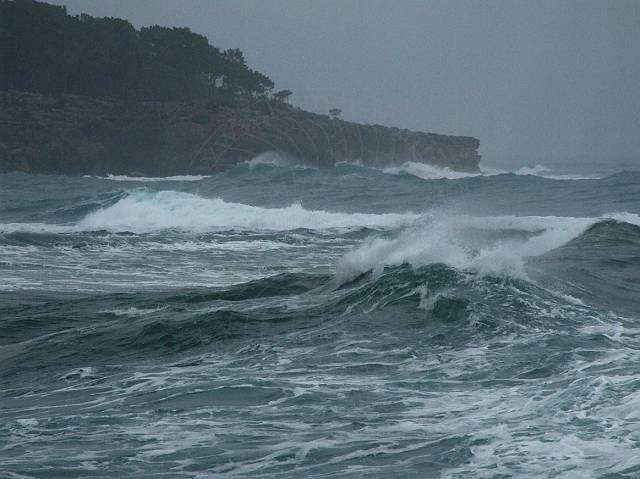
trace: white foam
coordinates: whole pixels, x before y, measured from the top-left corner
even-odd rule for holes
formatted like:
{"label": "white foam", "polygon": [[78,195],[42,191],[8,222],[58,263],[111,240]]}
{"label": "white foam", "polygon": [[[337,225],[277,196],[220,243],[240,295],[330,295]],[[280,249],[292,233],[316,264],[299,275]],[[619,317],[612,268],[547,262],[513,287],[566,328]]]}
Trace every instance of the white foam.
{"label": "white foam", "polygon": [[257,167],[263,165],[278,167],[282,167],[293,166],[293,162],[286,158],[276,152],[265,152],[249,160],[242,162],[242,164],[246,165],[252,170]]}
{"label": "white foam", "polygon": [[124,309],[117,309],[98,311],[102,313],[112,314],[116,316],[128,316],[130,317],[143,316],[156,313],[167,309],[168,305],[163,307],[159,306],[155,308],[141,308],[131,307]]}
{"label": "white foam", "polygon": [[201,232],[207,231],[238,229],[286,231],[300,228],[319,229],[351,228],[358,227],[394,228],[415,220],[419,216],[414,214],[375,214],[330,212],[319,210],[307,210],[297,203],[285,208],[266,208],[237,203],[226,202],[221,199],[210,199],[187,193],[171,191],[148,192],[138,191],[130,194],[113,205],[99,210],[88,215],[76,225],[76,229],[87,231],[93,230],[128,231],[139,233],[170,229]]}
{"label": "white foam", "polygon": [[594,179],[598,179],[600,176],[590,176],[571,174],[562,174],[554,173],[554,170],[546,166],[538,164],[532,167],[530,166],[525,166],[520,168],[513,173],[517,175],[527,175],[536,176],[549,179],[564,180],[575,180]]}
{"label": "white foam", "polygon": [[70,371],[61,377],[60,379],[64,380],[79,379],[95,378],[96,376],[95,369],[92,367],[83,367],[81,368],[77,368]]}
{"label": "white foam", "polygon": [[68,233],[76,231],[76,227],[69,225],[62,225],[43,223],[4,223],[0,225],[0,233],[10,234],[18,232],[33,233]]}
{"label": "white foam", "polygon": [[16,419],[16,423],[20,425],[25,427],[30,426],[37,426],[39,423],[37,419],[33,418],[25,418],[21,419]]}
{"label": "white foam", "polygon": [[539,165],[532,166],[524,166],[515,171],[514,173],[520,175],[525,175],[542,176],[551,172],[551,169],[543,165]]}
{"label": "white foam", "polygon": [[477,172],[461,172],[452,170],[446,167],[441,167],[429,164],[409,161],[397,166],[389,167],[382,169],[382,172],[395,175],[408,174],[427,180],[442,179],[458,179],[481,176],[493,176],[503,174],[527,175],[536,176],[549,179],[564,180],[573,180],[596,179],[601,178],[598,176],[594,176],[571,174],[560,174],[555,172],[550,168],[543,165],[527,166],[522,167],[514,171],[510,171],[481,166],[481,171]]}
{"label": "white foam", "polygon": [[634,213],[624,212],[617,212],[606,215],[606,217],[620,222],[624,222],[636,225],[636,226],[640,226],[640,215]]}
{"label": "white foam", "polygon": [[222,241],[208,240],[206,241],[180,241],[168,243],[161,243],[149,241],[144,243],[143,247],[148,251],[194,252],[209,251],[253,252],[294,248],[297,246],[280,241],[262,240],[230,241]]}
{"label": "white foam", "polygon": [[389,167],[382,170],[385,173],[396,175],[407,174],[415,176],[420,178],[429,180],[434,179],[458,179],[477,176],[483,176],[482,172],[473,173],[465,172],[460,172],[452,170],[446,167],[440,167],[424,163],[408,161],[398,166]]}
{"label": "white foam", "polygon": [[[558,247],[579,235],[599,219],[596,218],[546,217],[517,217],[513,216],[493,217],[443,216],[432,218],[421,225],[408,228],[393,239],[371,239],[342,258],[338,265],[338,279],[346,280],[368,271],[378,274],[387,266],[407,263],[416,266],[438,263],[444,263],[461,270],[471,270],[486,274],[507,274],[519,277],[527,277],[524,268],[524,257],[537,256]],[[530,235],[488,242],[478,237],[478,230],[517,230]]]}
{"label": "white foam", "polygon": [[162,177],[144,177],[121,175],[114,175],[110,174],[105,177],[100,177],[98,178],[116,181],[137,182],[151,182],[174,181],[198,181],[211,177],[204,175],[181,175]]}

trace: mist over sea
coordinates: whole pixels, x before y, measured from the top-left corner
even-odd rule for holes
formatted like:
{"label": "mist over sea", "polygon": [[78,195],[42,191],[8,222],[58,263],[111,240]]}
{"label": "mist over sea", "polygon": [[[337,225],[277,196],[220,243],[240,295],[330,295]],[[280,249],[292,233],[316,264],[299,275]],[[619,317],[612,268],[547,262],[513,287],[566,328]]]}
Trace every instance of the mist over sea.
{"label": "mist over sea", "polygon": [[18,173],[0,174],[0,478],[145,477],[499,478],[513,477],[640,478],[640,171],[629,166],[605,171],[587,163],[552,169],[541,164],[510,171],[486,167],[482,173],[457,173],[414,162],[379,170],[345,162],[330,169],[310,169],[269,153],[216,175],[160,178],[47,176]]}

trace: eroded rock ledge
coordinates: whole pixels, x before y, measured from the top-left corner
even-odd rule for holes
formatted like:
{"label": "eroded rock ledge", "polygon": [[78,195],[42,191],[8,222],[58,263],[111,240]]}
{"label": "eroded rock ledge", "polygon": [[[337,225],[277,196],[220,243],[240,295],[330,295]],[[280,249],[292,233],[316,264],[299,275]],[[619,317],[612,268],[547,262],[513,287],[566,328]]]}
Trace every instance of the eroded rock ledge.
{"label": "eroded rock ledge", "polygon": [[315,166],[328,167],[339,161],[360,161],[363,165],[384,166],[411,161],[422,162],[461,171],[477,171],[480,158],[478,152],[479,140],[469,137],[440,135],[374,125],[357,124],[301,110],[279,102],[264,100],[240,107],[231,107],[214,104],[149,102],[126,105],[116,100],[69,95],[54,98],[32,93],[0,91],[0,171],[18,171],[49,174],[82,175],[126,174],[152,176],[214,173],[265,152],[274,151]]}

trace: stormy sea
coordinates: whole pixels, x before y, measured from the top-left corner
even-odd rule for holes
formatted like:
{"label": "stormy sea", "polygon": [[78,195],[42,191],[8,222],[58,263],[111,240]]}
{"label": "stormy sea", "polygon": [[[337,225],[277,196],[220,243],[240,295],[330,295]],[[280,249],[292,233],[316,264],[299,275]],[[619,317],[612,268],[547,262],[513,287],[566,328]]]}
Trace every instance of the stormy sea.
{"label": "stormy sea", "polygon": [[265,155],[216,175],[155,178],[117,176],[69,177],[13,173],[0,175],[0,478],[134,477],[138,478],[281,477],[364,478],[505,478],[509,477],[640,478],[640,171],[556,171],[540,166],[517,170],[459,173],[414,163],[378,169],[347,163],[317,170]]}

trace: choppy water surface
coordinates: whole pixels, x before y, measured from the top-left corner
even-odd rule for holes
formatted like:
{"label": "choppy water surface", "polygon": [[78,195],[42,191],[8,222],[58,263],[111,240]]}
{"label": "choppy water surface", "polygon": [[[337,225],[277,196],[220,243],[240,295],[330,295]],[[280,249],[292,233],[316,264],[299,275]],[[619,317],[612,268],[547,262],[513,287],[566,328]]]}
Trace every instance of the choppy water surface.
{"label": "choppy water surface", "polygon": [[629,171],[603,176],[585,172],[557,174],[541,167],[511,173],[455,174],[415,164],[379,171],[345,163],[327,171],[257,160],[212,177],[136,178],[73,178],[16,174],[0,175],[0,478],[102,477],[440,477],[463,478],[544,477],[640,478],[640,173]]}

